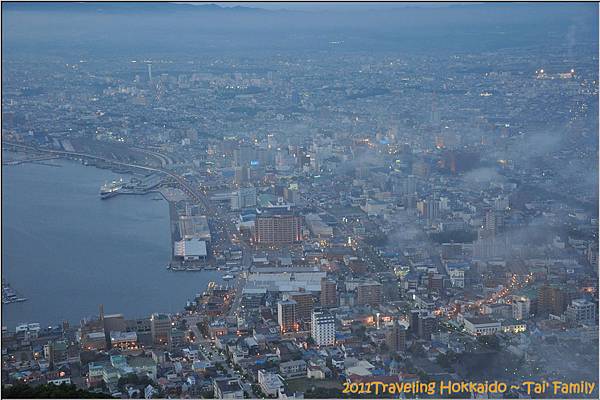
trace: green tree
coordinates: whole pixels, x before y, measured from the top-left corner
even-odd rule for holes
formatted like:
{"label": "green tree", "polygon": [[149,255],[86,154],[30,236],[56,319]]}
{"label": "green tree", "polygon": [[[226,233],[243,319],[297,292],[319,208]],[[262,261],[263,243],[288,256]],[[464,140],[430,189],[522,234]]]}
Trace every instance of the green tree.
{"label": "green tree", "polygon": [[486,335],[484,336],[479,336],[477,340],[482,345],[490,349],[495,350],[499,350],[500,348],[500,341],[497,336],[493,335]]}
{"label": "green tree", "polygon": [[64,383],[60,385],[49,384],[45,384],[33,387],[22,383],[18,383],[10,387],[4,386],[2,390],[2,397],[5,398],[111,398],[110,395],[103,393],[97,393],[79,389],[74,384],[66,384]]}
{"label": "green tree", "polygon": [[429,382],[430,380],[430,378],[426,373],[422,371],[418,371],[417,375],[418,375],[420,381],[423,382]]}
{"label": "green tree", "polygon": [[444,354],[439,354],[437,357],[436,362],[442,367],[448,369],[457,361],[457,355],[450,351],[448,353]]}
{"label": "green tree", "polygon": [[146,376],[139,377],[136,373],[131,373],[126,375],[119,378],[118,382],[118,386],[120,390],[124,390],[125,385],[130,384],[136,386],[143,385],[145,388],[148,384],[152,384],[152,381]]}

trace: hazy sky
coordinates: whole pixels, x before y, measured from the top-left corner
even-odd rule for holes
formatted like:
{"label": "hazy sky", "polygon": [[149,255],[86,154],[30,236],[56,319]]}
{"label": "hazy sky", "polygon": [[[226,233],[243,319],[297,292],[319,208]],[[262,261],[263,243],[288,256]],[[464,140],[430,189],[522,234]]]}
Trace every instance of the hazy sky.
{"label": "hazy sky", "polygon": [[371,4],[333,3],[248,3],[236,2],[222,4],[227,8],[220,8],[213,3],[183,4],[153,3],[104,3],[100,4],[62,3],[4,3],[2,9],[3,52],[84,54],[98,56],[168,54],[200,54],[204,52],[239,51],[255,55],[259,52],[330,51],[329,42],[342,42],[339,51],[386,51],[453,52],[492,51],[502,48],[536,46],[571,47],[581,44],[597,49],[598,29],[598,3],[582,3],[441,3],[375,3]]}

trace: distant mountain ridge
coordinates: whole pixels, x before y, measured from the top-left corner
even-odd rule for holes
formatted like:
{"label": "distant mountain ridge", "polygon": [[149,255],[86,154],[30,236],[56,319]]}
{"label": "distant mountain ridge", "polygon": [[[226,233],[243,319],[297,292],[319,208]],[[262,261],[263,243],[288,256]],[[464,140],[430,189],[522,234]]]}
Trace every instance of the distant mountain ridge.
{"label": "distant mountain ridge", "polygon": [[241,6],[225,7],[213,3],[193,4],[189,4],[169,2],[4,2],[2,5],[2,11],[28,11],[61,12],[84,12],[107,13],[115,13],[124,14],[128,13],[179,12],[183,11],[189,12],[268,12],[269,11],[261,8]]}
{"label": "distant mountain ridge", "polygon": [[[37,1],[33,2],[15,1],[15,2],[2,2],[2,11],[33,11],[56,12],[92,12],[125,14],[129,13],[178,12],[212,12],[233,13],[237,12],[252,13],[290,13],[303,14],[317,9],[305,9],[292,7],[279,9],[271,8],[262,8],[258,2],[256,6],[223,6],[211,2],[191,4],[192,3],[151,1],[141,2],[52,2]],[[507,2],[490,3],[480,2],[466,3],[456,2],[441,3],[428,7],[423,4],[399,3],[399,7],[394,7],[392,2],[382,4],[377,2],[367,3],[350,3],[350,7],[345,6],[349,3],[340,2],[334,7],[332,3],[324,2],[324,11],[341,10],[349,12],[403,12],[411,9],[428,12],[435,12],[441,9],[452,10],[468,9],[472,10],[483,9],[491,11],[496,10],[539,10],[544,3],[515,3]],[[552,7],[554,3],[545,3],[548,6]],[[556,2],[554,6],[560,6],[561,2]]]}
{"label": "distant mountain ridge", "polygon": [[[440,15],[441,14],[466,11],[490,13],[497,12],[529,12],[533,14],[548,12],[555,14],[564,12],[569,13],[573,8],[592,6],[594,2],[572,3],[567,6],[560,2],[536,3],[520,2],[516,3],[506,2],[441,3],[427,7],[423,4],[399,3],[399,7],[394,7],[394,3],[348,3],[340,2],[334,6],[329,2],[324,2],[322,10],[317,11],[319,4],[315,2],[315,9],[294,8],[292,3],[281,2],[293,6],[288,8],[262,8],[259,2],[250,6],[242,5],[222,6],[215,3],[193,3],[152,1],[140,2],[53,2],[33,1],[2,2],[2,11],[12,12],[16,11],[21,12],[70,13],[126,15],[131,14],[155,14],[160,13],[164,15],[182,12],[189,14],[205,14],[212,13],[225,16],[234,14],[279,16],[284,15],[312,15],[320,13],[329,14],[333,12],[339,12],[350,15],[403,15],[407,13],[417,13],[421,15],[427,13]],[[597,7],[594,13],[597,17]]]}

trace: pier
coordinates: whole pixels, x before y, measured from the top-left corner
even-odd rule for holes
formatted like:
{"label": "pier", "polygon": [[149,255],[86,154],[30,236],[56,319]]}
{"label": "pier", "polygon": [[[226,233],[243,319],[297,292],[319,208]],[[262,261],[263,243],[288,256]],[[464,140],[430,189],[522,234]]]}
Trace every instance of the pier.
{"label": "pier", "polygon": [[27,298],[21,297],[20,296],[15,290],[11,288],[9,284],[2,282],[2,304],[9,304],[18,302],[22,302],[27,300]]}
{"label": "pier", "polygon": [[[215,212],[211,207],[206,196],[199,191],[183,177],[165,168],[158,168],[124,162],[95,155],[73,151],[43,149],[19,143],[9,142],[3,142],[3,148],[25,151],[34,151],[58,158],[62,157],[79,161],[86,165],[90,165],[102,168],[119,169],[125,172],[150,173],[146,181],[142,181],[141,185],[119,188],[114,195],[121,194],[144,194],[154,192],[167,181],[179,189],[195,204],[201,205],[204,209],[204,213],[209,217],[215,217]],[[211,261],[179,261],[175,259],[172,247],[171,261],[168,268],[174,271],[200,271],[206,268],[212,268]],[[170,202],[172,235],[178,235],[178,223],[179,217],[174,203]],[[106,198],[113,197],[110,193]],[[171,246],[174,246],[174,239]],[[177,229],[174,234],[173,229]]]}
{"label": "pier", "polygon": [[27,158],[16,160],[2,161],[2,166],[18,165],[26,163],[35,163],[39,162],[52,160],[61,158],[58,156],[41,156],[39,157]]}
{"label": "pier", "polygon": [[158,189],[163,183],[163,179],[159,176],[155,174],[151,174],[142,178],[132,178],[130,181],[112,189],[105,189],[110,191],[105,194],[103,192],[105,185],[101,188],[101,198],[106,199],[120,195],[143,195],[151,193],[161,193]]}
{"label": "pier", "polygon": [[148,172],[153,172],[167,175],[168,177],[173,178],[177,186],[191,198],[195,203],[203,205],[208,212],[210,209],[207,198],[195,190],[195,188],[181,176],[163,168],[157,168],[141,165],[123,162],[102,157],[90,154],[70,151],[47,149],[42,149],[35,147],[18,143],[10,142],[3,142],[4,148],[13,148],[19,150],[32,150],[43,153],[79,160],[85,163],[94,163],[93,165],[99,166],[98,163],[123,168],[137,169]]}

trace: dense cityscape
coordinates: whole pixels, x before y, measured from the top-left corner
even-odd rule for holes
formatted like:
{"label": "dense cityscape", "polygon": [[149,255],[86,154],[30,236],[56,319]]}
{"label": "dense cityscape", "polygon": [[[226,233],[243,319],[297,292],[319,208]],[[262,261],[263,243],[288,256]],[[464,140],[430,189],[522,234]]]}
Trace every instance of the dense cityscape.
{"label": "dense cityscape", "polygon": [[[164,274],[187,274],[191,280],[204,271],[219,271],[221,278],[193,292],[177,314],[158,309],[150,315],[125,315],[101,305],[79,321],[57,321],[48,328],[33,320],[2,328],[2,385],[6,388],[67,383],[96,394],[121,398],[324,398],[376,396],[343,393],[344,383],[505,382],[509,387],[498,398],[598,398],[598,65],[597,36],[586,41],[546,41],[537,45],[500,47],[487,51],[435,52],[345,51],[343,39],[329,39],[323,52],[266,52],[255,57],[229,52],[138,57],[116,54],[112,57],[2,54],[2,171],[29,163],[47,163],[59,158],[132,177],[99,185],[98,201],[111,202],[122,196],[147,196],[168,201],[172,256],[162,267]],[[566,392],[534,394],[522,383],[527,381],[596,382]],[[28,297],[3,280],[3,314]],[[414,390],[403,398],[439,398],[440,394]],[[149,289],[159,296],[178,289],[157,285]],[[457,397],[492,395],[471,390]],[[597,29],[598,7],[591,8]]]}

